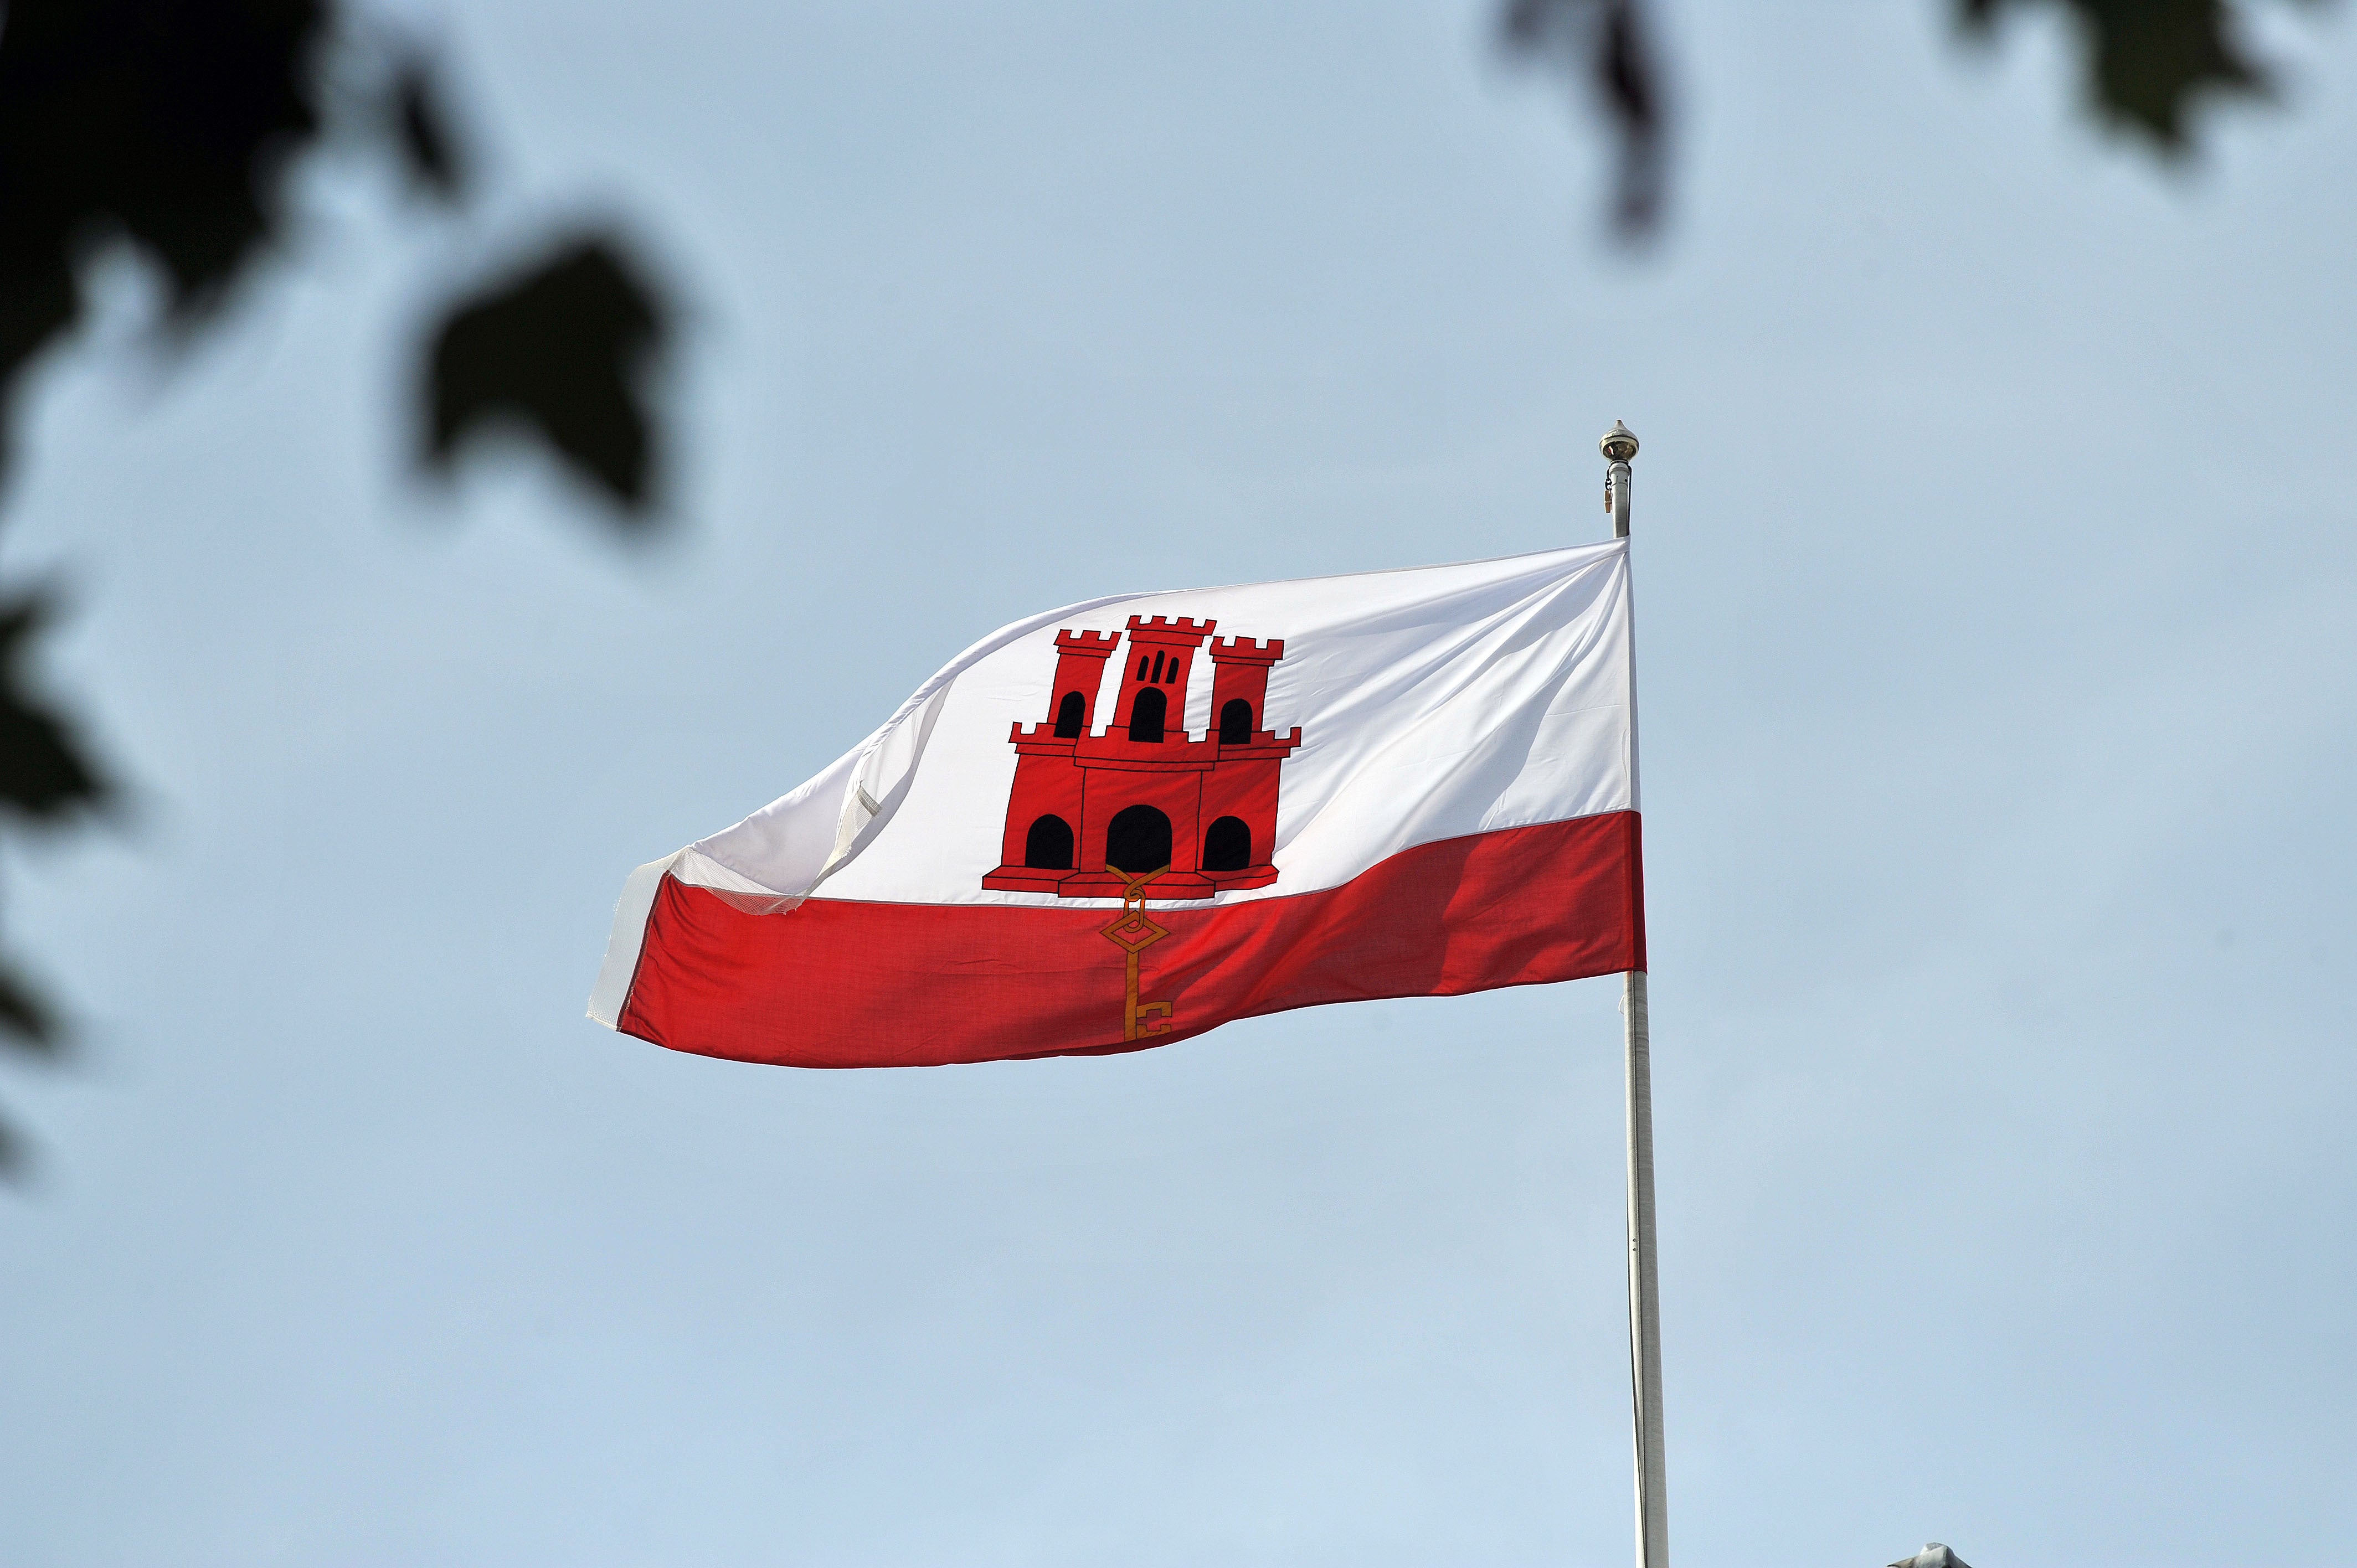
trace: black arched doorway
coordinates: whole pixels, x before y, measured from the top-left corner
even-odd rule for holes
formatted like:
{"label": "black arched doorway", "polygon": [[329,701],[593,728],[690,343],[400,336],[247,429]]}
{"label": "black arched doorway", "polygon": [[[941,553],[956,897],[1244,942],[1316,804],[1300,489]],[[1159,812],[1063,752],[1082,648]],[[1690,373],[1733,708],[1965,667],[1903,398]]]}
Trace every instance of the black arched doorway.
{"label": "black arched doorway", "polygon": [[1036,819],[1027,832],[1024,864],[1027,867],[1047,869],[1071,869],[1073,863],[1074,835],[1070,824],[1059,815],[1048,814]]}
{"label": "black arched doorway", "polygon": [[1071,738],[1080,736],[1083,731],[1085,720],[1085,699],[1079,691],[1065,693],[1058,706],[1054,733],[1058,737]]}
{"label": "black arched doorway", "polygon": [[1207,872],[1229,872],[1244,870],[1253,864],[1251,832],[1248,825],[1240,818],[1231,815],[1218,818],[1210,825],[1205,836],[1201,869]]}
{"label": "black arched doorway", "polygon": [[1219,730],[1219,744],[1225,746],[1238,746],[1250,744],[1253,732],[1253,710],[1249,701],[1241,698],[1229,700],[1221,709]]}
{"label": "black arched doorway", "polygon": [[1134,742],[1159,743],[1164,739],[1167,713],[1167,699],[1163,691],[1156,687],[1148,687],[1136,693],[1131,711],[1129,739]]}
{"label": "black arched doorway", "polygon": [[1165,813],[1151,806],[1133,805],[1116,813],[1108,824],[1105,856],[1108,866],[1133,874],[1158,869],[1172,864],[1172,822]]}

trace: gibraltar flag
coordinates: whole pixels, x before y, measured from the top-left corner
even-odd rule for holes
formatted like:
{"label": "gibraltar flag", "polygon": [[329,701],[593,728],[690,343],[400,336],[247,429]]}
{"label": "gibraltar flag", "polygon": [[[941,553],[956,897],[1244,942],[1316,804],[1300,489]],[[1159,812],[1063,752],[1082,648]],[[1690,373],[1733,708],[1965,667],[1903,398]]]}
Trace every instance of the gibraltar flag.
{"label": "gibraltar flag", "polygon": [[860,745],[799,789],[629,878],[588,1013],[606,1026],[681,1051],[803,1067],[908,1066],[1137,1049],[1201,1033],[1232,1019],[1316,1004],[1552,982],[1644,968],[1628,550],[1619,542],[1472,564],[1091,600],[1001,628],[946,665]]}

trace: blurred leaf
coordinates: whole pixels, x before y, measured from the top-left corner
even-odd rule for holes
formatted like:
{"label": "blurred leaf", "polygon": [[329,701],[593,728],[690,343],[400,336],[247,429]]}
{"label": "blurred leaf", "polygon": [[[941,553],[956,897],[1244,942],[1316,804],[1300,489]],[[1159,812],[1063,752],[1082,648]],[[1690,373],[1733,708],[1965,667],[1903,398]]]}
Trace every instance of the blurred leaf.
{"label": "blurred leaf", "polygon": [[0,26],[0,199],[6,203],[6,252],[55,259],[95,221],[113,223],[164,263],[182,308],[211,301],[278,226],[284,172],[290,156],[317,135],[320,124],[313,59],[327,20],[322,0],[10,0]]}
{"label": "blurred leaf", "polygon": [[395,138],[404,164],[416,184],[434,197],[454,204],[463,197],[467,171],[459,145],[452,133],[442,88],[428,61],[414,58],[402,64],[392,85],[391,106]]}
{"label": "blurred leaf", "polygon": [[0,418],[18,373],[45,344],[72,325],[80,311],[73,265],[89,246],[120,236],[155,258],[169,278],[175,312],[186,320],[213,306],[280,226],[285,172],[292,156],[317,137],[320,123],[313,58],[326,29],[325,0],[9,0],[0,16]]}
{"label": "blurred leaf", "polygon": [[1667,122],[1661,70],[1641,0],[1507,0],[1501,18],[1501,36],[1509,52],[1556,67],[1569,79],[1587,81],[1588,91],[1612,130],[1618,145],[1614,222],[1624,238],[1641,238],[1657,230],[1667,193]]}
{"label": "blurred leaf", "polygon": [[51,1013],[24,981],[0,961],[0,1042],[42,1056],[55,1056],[61,1050],[62,1037]]}
{"label": "blurred leaf", "polygon": [[99,804],[107,797],[107,787],[64,720],[29,696],[25,688],[24,655],[31,638],[48,616],[48,604],[35,596],[0,607],[0,805],[36,822],[54,822],[80,809]]}
{"label": "blurred leaf", "polygon": [[[30,596],[0,608],[0,805],[20,818],[51,824],[107,800],[107,786],[64,720],[31,697],[25,688],[25,653],[48,613],[46,602]],[[0,962],[0,1042],[54,1055],[60,1040],[52,1016],[28,985]]]}
{"label": "blurred leaf", "polygon": [[432,338],[425,380],[425,466],[447,474],[461,449],[479,437],[515,429],[540,439],[618,504],[627,523],[648,521],[658,477],[658,444],[645,384],[669,333],[667,308],[608,234],[587,233],[563,240],[550,257],[455,306]]}
{"label": "blurred leaf", "polygon": [[[2190,149],[2186,112],[2202,92],[2266,97],[2271,88],[2266,69],[2243,51],[2236,38],[2238,16],[2227,0],[2034,0],[2039,4],[2062,6],[2076,18],[2087,42],[2087,101],[2099,115],[2147,136],[2163,152],[2176,156]],[[1972,32],[1987,35],[2000,14],[2033,0],[1957,0],[1959,20]]]}

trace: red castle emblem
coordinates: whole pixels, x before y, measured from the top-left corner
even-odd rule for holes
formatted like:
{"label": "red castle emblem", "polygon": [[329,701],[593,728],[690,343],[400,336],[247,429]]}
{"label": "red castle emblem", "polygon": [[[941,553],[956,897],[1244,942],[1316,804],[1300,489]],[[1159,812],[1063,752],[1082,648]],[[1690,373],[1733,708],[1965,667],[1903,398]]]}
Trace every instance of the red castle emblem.
{"label": "red castle emblem", "polygon": [[[1092,733],[1106,662],[1121,641],[1119,633],[1059,630],[1057,671],[1046,722],[1010,731],[1018,757],[1005,827],[1002,863],[982,879],[985,888],[1050,892],[1063,897],[1116,897],[1138,904],[1145,881],[1161,899],[1203,898],[1222,889],[1268,886],[1279,875],[1272,863],[1281,763],[1302,741],[1298,725],[1286,736],[1264,727],[1268,670],[1284,656],[1284,641],[1210,640],[1217,621],[1132,617],[1114,714],[1103,733]],[[1183,715],[1192,660],[1200,649],[1214,662],[1211,728],[1199,739],[1185,734]]]}

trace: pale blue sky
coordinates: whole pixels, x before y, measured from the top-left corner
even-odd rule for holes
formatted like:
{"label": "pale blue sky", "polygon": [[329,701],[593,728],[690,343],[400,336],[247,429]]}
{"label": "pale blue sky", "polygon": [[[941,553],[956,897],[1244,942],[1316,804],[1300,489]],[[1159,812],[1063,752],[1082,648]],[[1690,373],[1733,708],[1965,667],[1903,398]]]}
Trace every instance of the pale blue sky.
{"label": "pale blue sky", "polygon": [[[1595,435],[1617,415],[1640,433],[1636,519],[1673,1547],[1680,1562],[1874,1565],[1941,1538],[1981,1568],[2313,1560],[2357,1534],[2352,761],[2357,760],[2351,274],[2357,41],[2345,14],[2276,17],[2291,110],[2222,115],[2205,167],[2173,179],[2078,120],[2060,29],[2024,26],[1991,58],[1955,48],[1934,5],[1667,5],[1683,124],[1673,227],[1643,261],[1599,243],[1600,153],[1556,85],[1500,66],[1483,5],[671,7],[487,0],[438,14],[498,154],[482,218],[425,232],[393,226],[372,175],[322,172],[300,267],[160,382],[135,350],[140,285],[118,274],[99,340],[37,386],[4,539],[10,574],[62,577],[75,608],[46,666],[141,793],[133,830],[9,859],[5,933],[85,1021],[79,1067],[0,1075],[43,1176],[0,1204],[0,1557],[12,1564],[1621,1564],[1630,1553],[1618,1028],[1613,982],[1280,1015],[1139,1057],[830,1076],[684,1058],[580,1017],[623,875],[798,784],[988,628],[1082,596],[1486,556],[1603,535]],[[483,468],[446,502],[403,478],[395,392],[430,285],[504,252],[553,215],[632,212],[694,301],[680,531],[664,548],[619,551],[533,463]]]}

